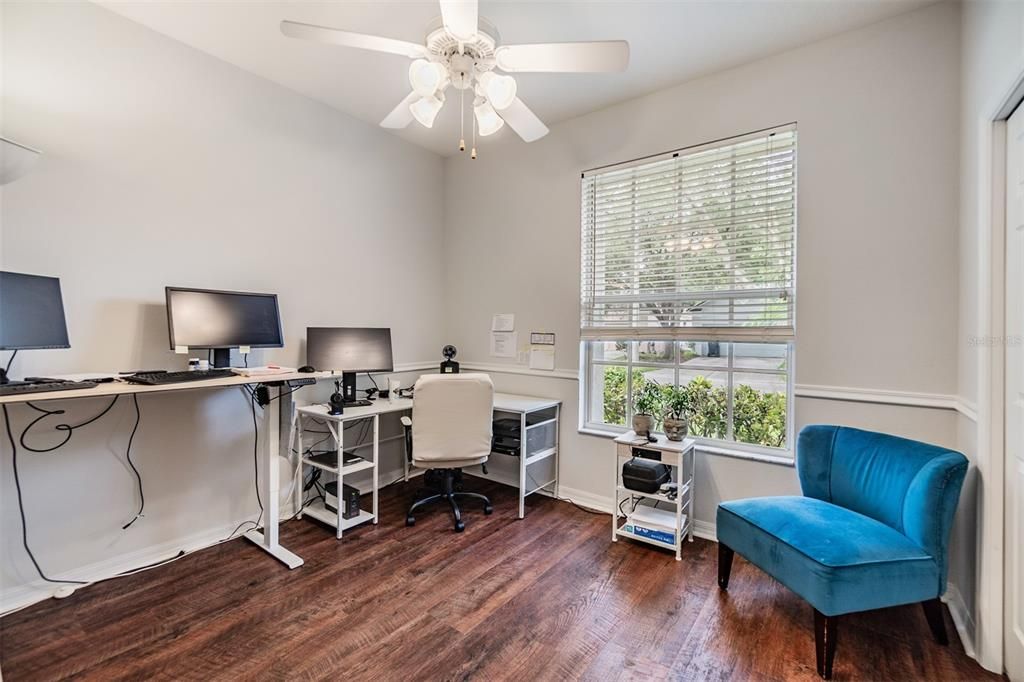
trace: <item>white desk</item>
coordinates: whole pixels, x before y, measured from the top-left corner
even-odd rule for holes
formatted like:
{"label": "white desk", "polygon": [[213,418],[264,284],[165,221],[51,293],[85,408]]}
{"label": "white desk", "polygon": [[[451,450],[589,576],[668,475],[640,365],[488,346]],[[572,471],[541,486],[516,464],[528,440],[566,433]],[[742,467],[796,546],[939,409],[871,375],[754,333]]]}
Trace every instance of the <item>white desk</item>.
{"label": "white desk", "polygon": [[[249,531],[244,536],[290,568],[302,566],[303,560],[280,545],[278,538],[279,512],[279,489],[280,415],[292,415],[292,403],[289,391],[282,391],[280,386],[270,386],[271,398],[279,404],[277,419],[269,407],[264,409],[262,426],[266,444],[260,474],[260,495],[264,505],[263,528]],[[284,382],[293,379],[324,378],[327,373],[288,373],[283,374],[246,377],[242,376],[151,386],[123,382],[101,383],[94,388],[0,396],[0,404],[7,404],[88,398],[99,398],[135,394],[212,390],[264,383]],[[101,372],[64,377],[70,379],[101,375]]]}
{"label": "white desk", "polygon": [[[560,413],[560,401],[555,399],[500,393],[494,393],[494,412],[518,419],[520,423],[521,450],[518,458],[518,518],[525,518],[525,497],[550,487],[550,492],[557,497],[558,467],[558,428]],[[343,529],[370,519],[377,523],[377,468],[379,429],[379,415],[413,410],[413,398],[399,398],[394,400],[378,399],[369,407],[347,407],[342,415],[334,416],[328,415],[328,406],[320,404],[297,408],[297,436],[301,439],[301,421],[303,417],[339,424],[330,428],[337,443],[341,430],[340,422],[369,418],[374,419],[374,484],[373,511],[357,519],[350,519],[351,523],[339,522],[334,514],[328,510],[313,510],[310,515],[323,520],[337,528],[337,537],[341,537]],[[542,483],[530,488],[527,468],[546,461],[552,461],[553,476]],[[409,479],[409,462],[403,456],[405,479]],[[531,452],[530,442],[539,443]]]}

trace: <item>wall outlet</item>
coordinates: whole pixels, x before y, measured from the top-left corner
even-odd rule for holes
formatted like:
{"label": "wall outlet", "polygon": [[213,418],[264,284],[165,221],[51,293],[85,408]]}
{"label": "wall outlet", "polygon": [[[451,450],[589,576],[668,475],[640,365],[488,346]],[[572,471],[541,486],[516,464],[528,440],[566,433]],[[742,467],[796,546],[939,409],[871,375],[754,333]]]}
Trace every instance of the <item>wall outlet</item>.
{"label": "wall outlet", "polygon": [[517,362],[520,364],[527,364],[528,360],[528,351],[517,351]]}

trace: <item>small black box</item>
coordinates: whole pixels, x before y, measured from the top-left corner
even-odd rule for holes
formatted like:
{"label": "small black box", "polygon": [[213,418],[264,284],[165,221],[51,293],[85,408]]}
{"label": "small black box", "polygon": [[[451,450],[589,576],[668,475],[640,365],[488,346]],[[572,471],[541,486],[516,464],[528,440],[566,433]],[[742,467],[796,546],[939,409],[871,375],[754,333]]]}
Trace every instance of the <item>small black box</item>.
{"label": "small black box", "polygon": [[669,467],[664,464],[646,459],[634,458],[623,464],[622,472],[623,485],[628,489],[650,494],[658,492],[661,485],[670,481],[671,477]]}
{"label": "small black box", "polygon": [[[343,483],[342,490],[343,493],[342,500],[343,505],[342,518],[347,519],[353,518],[359,515],[360,511],[360,491],[352,486]],[[324,505],[329,510],[336,513],[338,508],[330,503],[331,500],[337,501],[337,481],[332,481],[325,484],[326,499]]]}

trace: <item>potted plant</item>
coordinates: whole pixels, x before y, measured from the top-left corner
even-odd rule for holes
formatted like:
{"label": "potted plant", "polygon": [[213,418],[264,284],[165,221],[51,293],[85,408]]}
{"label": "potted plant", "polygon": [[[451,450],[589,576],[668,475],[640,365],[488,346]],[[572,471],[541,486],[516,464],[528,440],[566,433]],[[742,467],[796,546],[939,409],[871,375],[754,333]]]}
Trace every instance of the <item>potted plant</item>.
{"label": "potted plant", "polygon": [[639,436],[647,437],[653,429],[655,424],[654,415],[659,413],[662,403],[662,389],[657,383],[641,379],[638,386],[634,393],[634,414],[632,418],[633,431]]}
{"label": "potted plant", "polygon": [[689,415],[691,407],[689,394],[684,387],[670,386],[665,389],[664,395],[665,411],[663,419],[664,429],[667,439],[674,441],[681,441],[688,435],[688,427]]}

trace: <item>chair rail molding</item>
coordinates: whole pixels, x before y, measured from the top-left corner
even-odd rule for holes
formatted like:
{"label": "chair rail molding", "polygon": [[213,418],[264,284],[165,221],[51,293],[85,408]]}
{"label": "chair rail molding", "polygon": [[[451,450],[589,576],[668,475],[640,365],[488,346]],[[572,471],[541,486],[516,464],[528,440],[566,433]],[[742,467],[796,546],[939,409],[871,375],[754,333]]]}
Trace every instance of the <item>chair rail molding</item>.
{"label": "chair rail molding", "polygon": [[[973,403],[957,395],[855,387],[808,384],[795,384],[794,393],[796,398],[830,400],[890,405],[955,411],[972,421],[978,421],[977,408]],[[551,371],[532,369],[524,365],[491,363],[465,361],[460,364],[463,368],[475,371],[513,374],[571,381],[580,381],[579,370],[570,368],[562,368]],[[431,366],[417,369],[429,369]]]}

